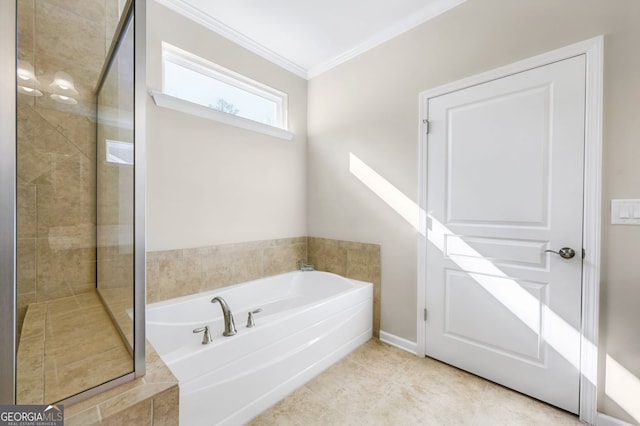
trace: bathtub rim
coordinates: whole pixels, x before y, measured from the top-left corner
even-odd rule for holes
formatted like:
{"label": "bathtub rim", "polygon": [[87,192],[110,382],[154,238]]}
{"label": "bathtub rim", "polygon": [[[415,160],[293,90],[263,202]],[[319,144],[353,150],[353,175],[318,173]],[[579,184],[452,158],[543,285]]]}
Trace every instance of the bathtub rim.
{"label": "bathtub rim", "polygon": [[[373,284],[373,283],[343,276],[332,272],[313,270],[315,271],[302,271],[297,270],[276,274],[247,281],[231,284],[213,289],[204,290],[199,292],[150,303],[146,304],[146,309],[147,313],[151,311],[176,304],[177,305],[185,303],[200,298],[205,299],[209,297],[222,296],[232,290],[256,284],[257,283],[278,277],[293,276],[303,274],[325,275],[339,280],[350,282],[353,287],[359,287],[365,285]],[[147,323],[158,324],[164,323],[163,322],[151,320],[147,314]]]}
{"label": "bathtub rim", "polygon": [[[222,336],[222,330],[223,316],[221,310],[212,310],[212,317],[205,321],[190,322],[158,321],[149,320],[151,315],[147,315],[147,329],[148,340],[168,367],[177,364],[195,355],[220,349],[233,344],[233,338],[260,332],[261,327],[247,328],[244,322],[246,307],[234,311],[238,335],[228,338]],[[362,297],[362,300],[370,299],[373,304],[374,293],[374,287],[373,283],[345,277],[333,273],[321,271],[292,271],[286,273],[245,282],[217,289],[205,291],[164,301],[153,303],[154,307],[163,307],[184,304],[201,299],[208,299],[216,294],[220,294],[219,290],[231,291],[239,287],[247,285],[255,285],[261,281],[284,276],[313,273],[317,275],[330,276],[348,282],[347,286],[339,292],[325,297],[319,298],[298,306],[256,318],[257,322],[269,321],[264,326],[277,327],[292,317],[332,304],[337,300],[350,297]],[[167,327],[190,336],[192,327],[202,327],[206,325],[213,329],[213,343],[206,345],[200,345],[198,337],[191,342],[166,350],[155,345],[157,334],[149,330],[149,326],[161,329]],[[364,296],[357,296],[360,292]],[[163,337],[162,343],[166,342]],[[214,330],[213,324],[217,326]]]}

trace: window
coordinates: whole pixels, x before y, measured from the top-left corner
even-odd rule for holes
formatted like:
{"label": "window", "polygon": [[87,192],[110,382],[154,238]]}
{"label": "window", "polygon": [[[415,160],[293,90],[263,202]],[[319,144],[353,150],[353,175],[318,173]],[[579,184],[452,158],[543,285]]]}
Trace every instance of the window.
{"label": "window", "polygon": [[[241,127],[291,139],[292,135],[287,130],[287,95],[284,93],[231,71],[163,42],[163,85],[161,94],[152,93],[157,104],[191,113]],[[201,107],[207,108],[210,112],[203,111]],[[194,104],[200,107],[195,109]]]}

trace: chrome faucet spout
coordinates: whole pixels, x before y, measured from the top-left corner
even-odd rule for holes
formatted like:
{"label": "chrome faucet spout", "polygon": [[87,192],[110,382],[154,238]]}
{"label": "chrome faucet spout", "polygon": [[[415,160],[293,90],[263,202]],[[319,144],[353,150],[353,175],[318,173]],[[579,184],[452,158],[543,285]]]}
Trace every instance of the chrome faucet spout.
{"label": "chrome faucet spout", "polygon": [[215,297],[211,299],[211,303],[216,303],[217,301],[220,305],[223,313],[225,329],[222,336],[234,336],[237,332],[235,325],[234,318],[231,311],[228,306],[225,300],[221,297]]}

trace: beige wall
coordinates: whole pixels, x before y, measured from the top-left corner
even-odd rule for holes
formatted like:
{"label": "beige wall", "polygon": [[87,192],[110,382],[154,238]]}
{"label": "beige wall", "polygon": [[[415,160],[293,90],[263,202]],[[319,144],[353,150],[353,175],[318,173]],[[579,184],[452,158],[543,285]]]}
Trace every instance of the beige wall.
{"label": "beige wall", "polygon": [[147,97],[147,223],[149,251],[171,250],[306,235],[305,191],[306,185],[306,159],[307,82],[160,5],[151,0],[148,4],[147,76],[149,89],[161,90],[161,41],[166,42],[284,92],[289,95],[289,129],[296,135],[291,142],[155,106],[151,97]]}
{"label": "beige wall", "polygon": [[[640,42],[640,3],[635,0],[564,0],[560,2],[553,0],[469,0],[463,5],[316,78],[309,81],[308,176],[308,229],[311,236],[381,244],[382,296],[381,330],[412,341],[416,341],[416,234],[414,229],[381,200],[349,173],[348,156],[353,153],[413,200],[417,202],[418,180],[418,94],[422,91],[598,35],[605,34],[604,170],[602,267],[601,358],[607,353],[640,378],[640,311],[637,307],[640,297],[639,227],[611,226],[608,209],[610,198],[640,198],[640,170],[638,166],[640,129],[640,58],[636,51]],[[629,421],[634,420],[604,394],[604,374],[601,370],[599,406],[604,412]]]}

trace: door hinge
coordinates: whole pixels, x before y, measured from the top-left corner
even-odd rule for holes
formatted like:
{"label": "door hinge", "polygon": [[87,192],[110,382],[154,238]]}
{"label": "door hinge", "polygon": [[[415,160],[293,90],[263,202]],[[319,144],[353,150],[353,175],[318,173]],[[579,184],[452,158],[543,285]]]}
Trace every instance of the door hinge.
{"label": "door hinge", "polygon": [[428,134],[429,134],[429,121],[427,119],[423,119],[423,122],[422,120],[425,129],[425,133]]}
{"label": "door hinge", "polygon": [[423,316],[425,323],[427,320],[427,309],[425,308],[423,312]]}
{"label": "door hinge", "polygon": [[582,259],[584,260],[586,256],[586,252],[584,248],[582,250]]}

